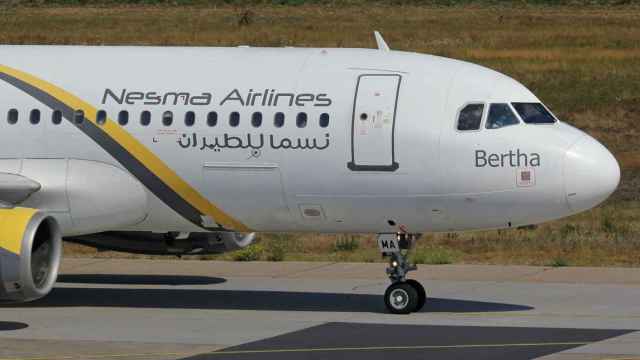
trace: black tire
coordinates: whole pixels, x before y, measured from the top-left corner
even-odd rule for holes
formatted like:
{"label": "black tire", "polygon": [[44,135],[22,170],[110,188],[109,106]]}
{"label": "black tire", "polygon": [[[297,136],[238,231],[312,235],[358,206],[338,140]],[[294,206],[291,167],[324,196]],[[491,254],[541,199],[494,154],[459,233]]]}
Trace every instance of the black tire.
{"label": "black tire", "polygon": [[407,282],[406,283],[412,286],[416,291],[418,295],[418,303],[415,312],[419,312],[423,308],[425,304],[427,299],[426,292],[424,288],[421,284],[421,283],[413,279],[409,279],[405,281]]}
{"label": "black tire", "polygon": [[404,282],[396,283],[389,286],[385,292],[384,298],[386,307],[390,313],[397,314],[408,314],[416,310],[419,298],[417,291],[414,287]]}

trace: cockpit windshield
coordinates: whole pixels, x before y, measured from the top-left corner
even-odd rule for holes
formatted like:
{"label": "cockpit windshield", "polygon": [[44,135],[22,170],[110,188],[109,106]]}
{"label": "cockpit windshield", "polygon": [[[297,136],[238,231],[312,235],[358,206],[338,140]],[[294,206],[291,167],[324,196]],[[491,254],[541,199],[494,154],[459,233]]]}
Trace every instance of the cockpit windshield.
{"label": "cockpit windshield", "polygon": [[459,114],[457,129],[460,131],[479,130],[483,116],[484,104],[479,103],[477,104],[469,104],[462,108]]}
{"label": "cockpit windshield", "polygon": [[520,116],[525,123],[530,124],[551,124],[556,122],[555,117],[540,103],[511,103]]}
{"label": "cockpit windshield", "polygon": [[506,126],[515,125],[519,123],[519,121],[516,116],[511,109],[508,104],[504,103],[495,103],[490,105],[489,113],[486,124],[486,129],[498,129]]}

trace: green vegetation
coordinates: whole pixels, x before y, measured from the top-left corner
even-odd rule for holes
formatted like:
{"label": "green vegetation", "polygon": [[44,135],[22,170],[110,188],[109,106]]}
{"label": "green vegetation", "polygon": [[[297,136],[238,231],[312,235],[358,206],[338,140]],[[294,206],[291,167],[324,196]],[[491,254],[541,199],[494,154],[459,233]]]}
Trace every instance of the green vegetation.
{"label": "green vegetation", "polygon": [[[415,259],[427,263],[465,263],[607,265],[640,266],[640,126],[640,6],[630,1],[439,1],[254,1],[130,1],[120,0],[91,2],[92,6],[60,6],[90,2],[59,0],[53,3],[46,1],[12,1],[13,6],[0,7],[0,42],[14,44],[106,44],[232,46],[243,44],[265,46],[376,47],[371,31],[380,29],[391,48],[446,56],[478,63],[510,75],[534,91],[560,118],[592,134],[614,152],[622,167],[622,182],[618,191],[601,207],[573,217],[532,228],[457,234],[426,234],[419,243]],[[381,261],[373,235],[261,234],[259,245],[239,252],[204,258],[263,260]],[[76,245],[66,245],[66,253],[86,256],[135,256],[96,252]],[[282,6],[276,4],[295,4],[300,6]]]}
{"label": "green vegetation", "polygon": [[359,247],[359,241],[356,235],[343,235],[336,239],[335,247],[335,251],[344,251],[348,252],[357,250]]}
{"label": "green vegetation", "polygon": [[564,267],[569,266],[569,264],[567,260],[561,257],[557,258],[554,258],[549,265],[549,266],[554,267]]}
{"label": "green vegetation", "polygon": [[254,261],[261,260],[265,253],[263,245],[258,244],[253,244],[249,246],[231,253],[233,260],[238,261]]}
{"label": "green vegetation", "polygon": [[285,6],[319,5],[336,7],[345,6],[363,6],[367,5],[380,6],[386,5],[403,6],[444,6],[451,7],[467,5],[484,6],[605,6],[622,6],[632,4],[634,0],[15,0],[6,2],[8,6],[26,6],[31,7],[54,6],[83,6],[88,5],[97,6],[136,5],[146,5],[175,7],[182,6],[198,6],[202,7],[223,6],[263,6],[268,5]]}
{"label": "green vegetation", "polygon": [[264,245],[267,253],[266,258],[267,261],[284,261],[288,253],[295,251],[300,248],[299,239],[287,234],[273,234],[269,235],[265,235],[261,236],[260,240]]}
{"label": "green vegetation", "polygon": [[437,246],[435,247],[426,247],[418,248],[413,255],[413,262],[416,264],[428,264],[435,265],[450,264],[455,262],[459,255],[455,250],[449,248]]}

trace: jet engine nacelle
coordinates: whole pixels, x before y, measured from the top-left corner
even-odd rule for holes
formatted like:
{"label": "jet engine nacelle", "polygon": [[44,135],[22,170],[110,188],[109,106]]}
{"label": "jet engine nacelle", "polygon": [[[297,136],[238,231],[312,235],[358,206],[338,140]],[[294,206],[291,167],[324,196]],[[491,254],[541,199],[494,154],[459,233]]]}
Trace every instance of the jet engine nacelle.
{"label": "jet engine nacelle", "polygon": [[54,218],[36,209],[15,207],[8,209],[0,209],[0,302],[24,302],[34,300],[47,295],[53,287],[57,277],[61,256],[61,247],[62,239],[59,225]]}
{"label": "jet engine nacelle", "polygon": [[66,241],[82,244],[102,250],[111,250],[131,253],[153,255],[193,255],[216,254],[237,250],[253,244],[255,237],[255,233],[244,234],[232,232],[166,233],[157,233],[137,231],[111,231],[102,233],[65,237]]}

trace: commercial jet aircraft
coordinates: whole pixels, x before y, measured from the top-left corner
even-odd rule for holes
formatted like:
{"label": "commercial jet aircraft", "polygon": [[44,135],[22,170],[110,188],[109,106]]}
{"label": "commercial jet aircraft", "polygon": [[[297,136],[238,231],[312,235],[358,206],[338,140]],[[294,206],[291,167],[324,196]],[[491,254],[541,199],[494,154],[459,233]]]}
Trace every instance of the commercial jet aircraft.
{"label": "commercial jet aircraft", "polygon": [[0,46],[0,298],[6,302],[30,301],[46,295],[55,283],[61,256],[62,239],[114,250],[154,254],[202,254],[236,250],[252,243],[256,232],[378,233],[381,252],[389,258],[387,273],[391,283],[383,298],[391,313],[408,313],[420,310],[427,298],[424,288],[406,275],[415,268],[407,256],[420,233],[510,228],[561,218],[597,206],[617,188],[620,175],[618,163],[605,147],[585,133],[559,120],[537,97],[517,81],[485,67],[440,57],[391,50],[377,32],[378,49],[255,48],[63,46]]}

